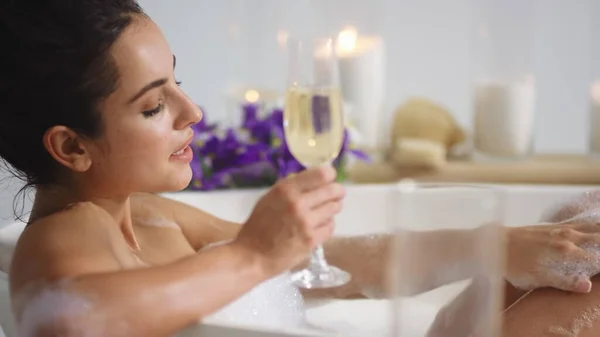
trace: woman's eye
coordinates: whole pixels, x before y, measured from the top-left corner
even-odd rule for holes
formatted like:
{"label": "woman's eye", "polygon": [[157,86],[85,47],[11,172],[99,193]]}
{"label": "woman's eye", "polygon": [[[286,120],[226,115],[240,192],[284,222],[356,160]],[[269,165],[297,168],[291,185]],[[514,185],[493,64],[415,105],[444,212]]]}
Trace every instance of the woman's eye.
{"label": "woman's eye", "polygon": [[182,81],[178,81],[176,80],[175,82],[177,86],[181,86],[182,85]]}
{"label": "woman's eye", "polygon": [[163,102],[161,100],[156,108],[149,110],[143,112],[144,117],[148,118],[153,116],[157,114],[163,110],[164,106]]}

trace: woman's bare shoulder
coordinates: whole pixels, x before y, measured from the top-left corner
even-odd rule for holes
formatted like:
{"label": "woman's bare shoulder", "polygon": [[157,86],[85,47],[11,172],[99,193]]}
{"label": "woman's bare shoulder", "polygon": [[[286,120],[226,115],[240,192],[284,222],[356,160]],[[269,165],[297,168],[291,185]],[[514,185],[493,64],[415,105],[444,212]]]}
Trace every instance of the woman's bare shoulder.
{"label": "woman's bare shoulder", "polygon": [[[144,193],[136,193],[131,196],[131,202],[132,216],[139,223],[145,222],[160,225],[166,223],[171,223],[181,230],[192,247],[196,250],[201,249],[208,244],[234,238],[240,228],[239,224],[216,217],[200,209],[182,202],[157,195]],[[156,220],[164,220],[164,222],[156,224]]]}
{"label": "woman's bare shoulder", "polygon": [[116,228],[113,218],[100,207],[92,203],[77,203],[66,209],[36,220],[27,226],[19,238],[12,260],[10,270],[11,285],[17,285],[40,279],[50,280],[75,276],[80,274],[110,270],[115,267],[117,262],[111,251],[111,241],[110,228]]}
{"label": "woman's bare shoulder", "polygon": [[600,336],[600,277],[594,277],[592,292],[586,294],[574,293],[549,288],[539,289],[531,292],[512,307],[504,315],[504,327],[503,336],[518,337],[574,336],[583,337]]}
{"label": "woman's bare shoulder", "polygon": [[38,219],[28,225],[24,230],[19,240],[18,245],[22,245],[30,243],[42,244],[56,244],[55,239],[65,236],[73,236],[81,234],[90,234],[94,235],[100,232],[105,232],[105,228],[110,225],[114,224],[114,219],[102,208],[91,202],[83,202],[73,204],[62,210]]}

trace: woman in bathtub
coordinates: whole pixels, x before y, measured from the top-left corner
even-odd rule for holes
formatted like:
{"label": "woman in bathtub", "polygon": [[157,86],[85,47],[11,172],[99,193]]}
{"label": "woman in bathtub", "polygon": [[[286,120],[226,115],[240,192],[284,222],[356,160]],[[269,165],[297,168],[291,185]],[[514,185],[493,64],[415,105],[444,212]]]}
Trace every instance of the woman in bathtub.
{"label": "woman in bathtub", "polygon": [[[194,208],[151,194],[156,192],[182,190],[190,181],[192,126],[202,118],[202,113],[182,91],[174,75],[175,59],[159,28],[145,15],[134,0],[4,0],[0,2],[0,40],[4,46],[0,59],[0,97],[3,104],[0,126],[0,155],[36,192],[32,213],[16,248],[10,271],[12,306],[21,336],[168,336],[221,309],[262,282],[302,264],[314,246],[324,242],[329,261],[353,273],[352,283],[335,289],[307,292],[307,295],[347,297],[382,295],[389,236],[328,239],[333,231],[333,218],[341,209],[345,190],[335,182],[332,168],[315,168],[278,182],[262,197],[243,226],[223,221]],[[571,246],[559,258],[566,263],[582,263],[593,269],[600,267],[585,250],[576,247],[580,239],[600,244],[595,226],[572,224],[573,236],[549,236],[556,227],[506,229],[508,241],[516,260],[509,260],[507,280],[528,278],[527,288],[547,286],[578,292],[589,292],[589,280],[564,270],[539,269],[541,258]],[[470,231],[444,231],[430,234],[445,241],[446,261],[436,261],[422,269],[422,288],[415,291],[424,291],[442,285],[429,281],[435,268],[460,260],[465,253],[453,249],[469,239]],[[230,242],[206,249],[209,244],[226,240]]]}

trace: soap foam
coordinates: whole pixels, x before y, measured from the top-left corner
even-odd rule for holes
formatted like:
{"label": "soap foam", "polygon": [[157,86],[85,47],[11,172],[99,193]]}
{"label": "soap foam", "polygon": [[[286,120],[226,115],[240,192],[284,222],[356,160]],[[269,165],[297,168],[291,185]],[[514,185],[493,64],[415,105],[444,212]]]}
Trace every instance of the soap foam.
{"label": "soap foam", "polygon": [[205,318],[203,322],[207,323],[245,325],[279,329],[302,328],[306,327],[304,308],[304,300],[298,288],[294,286],[289,273],[285,273],[268,280],[257,286],[244,295],[212,315]]}
{"label": "soap foam", "polygon": [[[548,223],[561,224],[596,224],[600,223],[600,190],[588,191],[568,200],[564,200],[550,209],[543,215],[541,220]],[[600,244],[592,242],[580,244],[579,247],[587,252],[589,255],[587,259],[574,262],[568,262],[563,260],[559,257],[558,259],[549,256],[542,263],[542,267],[552,269],[557,275],[564,276],[573,276],[573,283],[582,278],[583,276],[588,277],[594,276],[600,272]]]}
{"label": "soap foam", "polygon": [[126,321],[110,322],[106,316],[95,308],[93,301],[85,297],[66,290],[65,284],[70,280],[59,281],[56,285],[34,291],[22,290],[15,299],[15,306],[19,314],[16,328],[19,336],[24,337],[31,337],[39,335],[40,331],[62,322],[70,322],[64,326],[58,326],[60,333],[66,333],[84,337],[98,337],[107,335],[106,330],[110,323],[110,333],[114,336],[125,336],[130,335],[129,327]]}
{"label": "soap foam", "polygon": [[[273,329],[293,329],[294,327],[303,328],[307,328],[304,309],[304,300],[299,288],[292,283],[290,272],[287,272],[270,279],[258,285],[242,296],[229,304],[217,312],[203,319],[205,323],[258,326]],[[223,241],[208,246],[203,249],[204,250],[229,242],[230,241]]]}
{"label": "soap foam", "polygon": [[600,190],[595,190],[593,191],[588,191],[579,195],[574,198],[572,197],[566,200],[562,200],[553,207],[549,208],[542,216],[542,221],[552,223],[568,223],[576,221],[581,221],[600,222]]}
{"label": "soap foam", "polygon": [[571,325],[567,328],[559,326],[551,326],[548,330],[548,332],[559,336],[572,337],[578,337],[581,331],[585,329],[589,329],[593,328],[594,323],[600,318],[600,306],[594,306],[596,307],[591,307],[579,313],[577,317],[572,321]]}

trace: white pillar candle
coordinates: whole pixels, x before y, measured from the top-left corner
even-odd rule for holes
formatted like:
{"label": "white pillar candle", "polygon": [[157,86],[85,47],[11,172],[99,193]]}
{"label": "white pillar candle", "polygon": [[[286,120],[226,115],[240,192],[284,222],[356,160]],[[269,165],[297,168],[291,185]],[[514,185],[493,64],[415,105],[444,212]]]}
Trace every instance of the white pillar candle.
{"label": "white pillar candle", "polygon": [[350,28],[341,32],[338,38],[337,52],[339,60],[340,83],[344,99],[353,106],[353,123],[361,136],[361,142],[357,145],[367,150],[378,150],[384,145],[385,127],[383,116],[384,94],[385,53],[383,40],[376,36],[363,36],[357,35],[356,31]]}
{"label": "white pillar candle", "polygon": [[596,80],[591,86],[590,91],[590,143],[589,145],[591,154],[597,158],[600,154],[600,80]]}
{"label": "white pillar candle", "polygon": [[480,83],[475,86],[474,126],[474,143],[476,151],[485,155],[512,158],[527,157],[532,150],[533,134],[535,90],[533,81],[525,81],[516,83]]}

